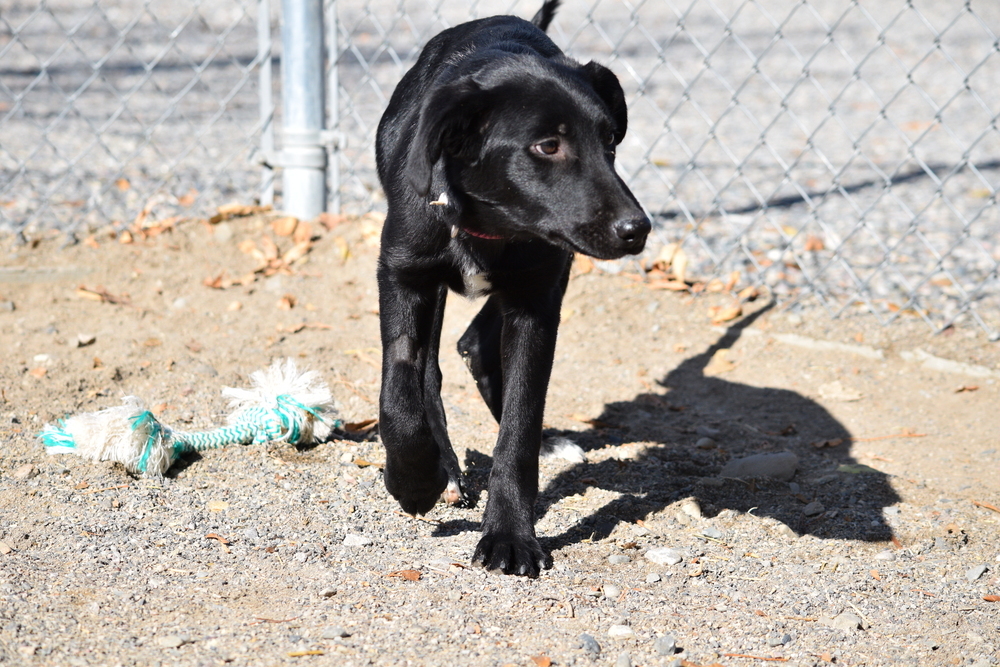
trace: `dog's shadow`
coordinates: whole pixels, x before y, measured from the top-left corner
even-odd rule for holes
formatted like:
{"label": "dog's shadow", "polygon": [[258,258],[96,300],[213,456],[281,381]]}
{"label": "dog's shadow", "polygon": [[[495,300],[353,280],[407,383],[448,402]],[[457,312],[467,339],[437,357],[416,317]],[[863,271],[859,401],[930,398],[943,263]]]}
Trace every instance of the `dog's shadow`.
{"label": "dog's shadow", "polygon": [[[647,392],[626,401],[609,403],[588,431],[549,431],[548,437],[568,437],[589,452],[624,443],[637,443],[617,450],[614,457],[571,465],[557,474],[541,491],[535,508],[539,521],[564,498],[576,513],[581,502],[568,497],[586,494],[589,487],[602,489],[614,497],[595,510],[587,512],[558,534],[539,529],[542,545],[551,552],[583,540],[595,541],[609,537],[622,524],[652,519],[673,502],[689,497],[696,499],[704,516],[710,519],[726,509],[777,519],[799,535],[867,541],[890,541],[894,535],[881,510],[900,501],[885,475],[851,458],[849,451],[852,434],[821,405],[793,391],[743,384],[704,374],[717,351],[732,347],[746,328],[768,309],[769,305],[733,325],[707,350],[684,361],[658,383],[666,392]],[[791,482],[762,479],[748,481],[719,477],[725,462],[756,453],[792,451],[799,459],[797,472]],[[471,487],[484,487],[491,461],[488,456],[470,450],[465,460]],[[463,521],[460,526],[447,522],[439,528],[439,535],[472,528]]]}

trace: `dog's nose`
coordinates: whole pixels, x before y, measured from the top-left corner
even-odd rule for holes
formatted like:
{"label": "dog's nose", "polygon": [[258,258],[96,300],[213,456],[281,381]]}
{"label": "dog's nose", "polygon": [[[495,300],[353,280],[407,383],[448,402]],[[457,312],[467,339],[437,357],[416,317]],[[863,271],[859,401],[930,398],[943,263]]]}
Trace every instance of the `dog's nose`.
{"label": "dog's nose", "polygon": [[614,231],[617,237],[623,242],[623,246],[629,251],[638,252],[643,247],[645,240],[651,229],[651,222],[644,216],[640,217],[624,219],[614,222]]}

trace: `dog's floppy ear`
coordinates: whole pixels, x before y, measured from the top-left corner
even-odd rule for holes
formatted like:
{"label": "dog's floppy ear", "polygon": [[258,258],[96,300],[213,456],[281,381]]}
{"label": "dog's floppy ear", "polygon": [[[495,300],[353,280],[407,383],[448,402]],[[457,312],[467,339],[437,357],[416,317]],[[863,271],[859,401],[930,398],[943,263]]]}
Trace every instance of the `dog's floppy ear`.
{"label": "dog's floppy ear", "polygon": [[589,77],[595,91],[608,108],[611,113],[614,124],[614,144],[620,143],[626,134],[627,126],[627,107],[623,90],[616,75],[610,69],[592,61],[583,66],[583,70]]}
{"label": "dog's floppy ear", "polygon": [[456,81],[436,88],[426,99],[420,111],[416,132],[412,139],[405,170],[407,179],[421,196],[426,196],[430,190],[433,168],[445,150],[457,154],[472,136],[479,135],[473,126],[485,107],[485,93],[471,77],[465,77]]}

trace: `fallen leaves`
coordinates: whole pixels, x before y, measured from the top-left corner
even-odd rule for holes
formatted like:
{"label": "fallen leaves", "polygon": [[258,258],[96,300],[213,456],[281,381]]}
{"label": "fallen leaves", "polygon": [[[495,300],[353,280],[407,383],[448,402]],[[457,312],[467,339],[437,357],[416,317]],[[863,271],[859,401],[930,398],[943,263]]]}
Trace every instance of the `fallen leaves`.
{"label": "fallen leaves", "polygon": [[703,374],[707,376],[712,376],[721,374],[733,370],[736,364],[727,358],[730,348],[722,348],[715,352],[703,370]]}
{"label": "fallen leaves", "polygon": [[92,289],[81,285],[76,288],[75,294],[78,298],[105,303],[109,303],[117,305],[128,305],[131,303],[129,295],[125,293],[117,296],[110,293],[102,286],[98,286]]}
{"label": "fallen leaves", "polygon": [[979,507],[990,510],[995,512],[1000,513],[1000,508],[990,503],[981,501],[973,500],[972,503],[974,506]]}
{"label": "fallen leaves", "polygon": [[955,393],[964,393],[968,392],[970,393],[979,390],[979,385],[963,385],[955,389]]}
{"label": "fallen leaves", "polygon": [[731,321],[742,315],[742,306],[738,304],[727,307],[715,306],[709,308],[709,316],[713,325],[716,325]]}
{"label": "fallen leaves", "polygon": [[235,202],[218,207],[216,214],[211,217],[208,222],[213,225],[226,220],[237,217],[244,217],[268,212],[272,210],[272,206],[248,205],[244,205]]}
{"label": "fallen leaves", "polygon": [[419,581],[422,575],[421,571],[410,569],[405,570],[395,571],[385,575],[388,577],[398,577],[410,581]]}
{"label": "fallen leaves", "polygon": [[550,667],[552,664],[552,660],[547,656],[543,655],[533,656],[531,658],[532,662],[538,667]]}
{"label": "fallen leaves", "polygon": [[1000,595],[986,595],[982,597],[984,601],[993,602],[1000,602]]}

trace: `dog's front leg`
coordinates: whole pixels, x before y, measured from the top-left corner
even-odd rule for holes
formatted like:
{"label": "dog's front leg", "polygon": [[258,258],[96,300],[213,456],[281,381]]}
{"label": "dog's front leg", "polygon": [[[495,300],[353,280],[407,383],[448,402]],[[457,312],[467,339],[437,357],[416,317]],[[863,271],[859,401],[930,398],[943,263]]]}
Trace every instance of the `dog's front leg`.
{"label": "dog's front leg", "polygon": [[553,290],[546,303],[504,304],[501,346],[503,382],[501,420],[489,485],[489,494],[482,527],[483,535],[472,558],[490,570],[498,569],[508,574],[535,576],[547,565],[547,556],[538,542],[534,528],[534,506],[538,491],[538,463],[545,399],[555,349],[561,294]]}
{"label": "dog's front leg", "polygon": [[438,338],[436,332],[437,309],[443,307],[440,285],[412,284],[402,279],[396,272],[380,263],[378,273],[381,335],[382,343],[382,385],[380,395],[379,428],[386,455],[384,474],[386,488],[408,514],[424,514],[432,508],[448,484],[448,473],[443,465],[441,449],[435,439],[427,408],[437,398],[426,396],[427,363],[429,359],[436,362]]}

